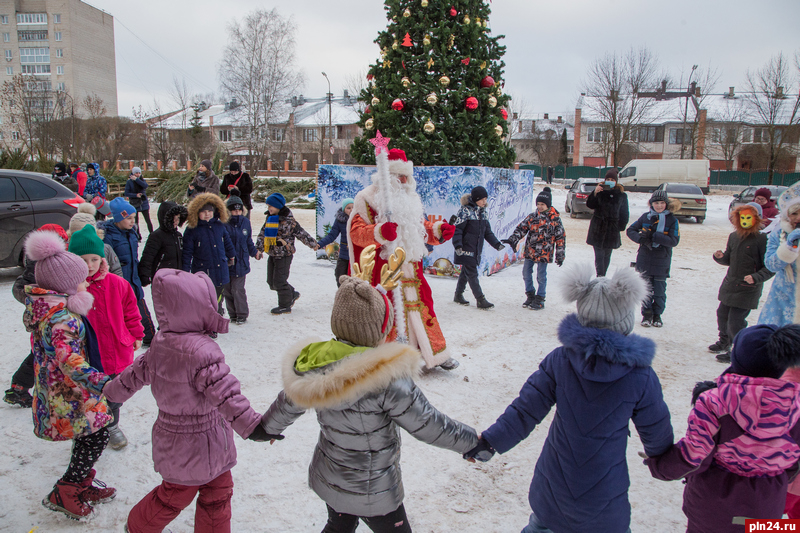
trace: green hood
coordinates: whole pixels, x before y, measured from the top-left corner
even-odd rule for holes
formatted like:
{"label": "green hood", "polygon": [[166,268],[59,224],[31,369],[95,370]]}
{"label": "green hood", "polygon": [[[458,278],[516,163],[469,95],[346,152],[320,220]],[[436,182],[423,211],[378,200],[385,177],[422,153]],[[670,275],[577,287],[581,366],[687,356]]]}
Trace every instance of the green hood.
{"label": "green hood", "polygon": [[361,353],[369,349],[368,347],[350,345],[334,339],[328,341],[312,343],[303,348],[295,362],[294,367],[297,372],[304,373],[339,361],[349,356],[357,353]]}

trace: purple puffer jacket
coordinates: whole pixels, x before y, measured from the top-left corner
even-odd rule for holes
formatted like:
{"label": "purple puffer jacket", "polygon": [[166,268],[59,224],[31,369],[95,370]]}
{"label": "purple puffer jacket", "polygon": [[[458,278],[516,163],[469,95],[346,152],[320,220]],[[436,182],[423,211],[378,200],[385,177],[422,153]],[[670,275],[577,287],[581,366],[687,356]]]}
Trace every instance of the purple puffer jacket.
{"label": "purple puffer jacket", "polygon": [[217,314],[217,301],[213,282],[203,273],[193,274],[175,269],[160,269],[152,282],[153,304],[160,328],[152,341],[150,349],[104,388],[104,394],[110,401],[123,402],[144,386],[149,384],[159,407],[159,414],[152,431],[154,469],[168,482],[193,486],[206,484],[237,464],[232,429],[245,439],[261,421],[261,416],[251,408],[248,400],[241,394],[239,381],[232,374],[218,345],[204,333],[212,331],[227,333],[229,321]]}
{"label": "purple puffer jacket", "polygon": [[795,474],[800,456],[800,384],[769,378],[756,378],[730,373],[717,378],[717,387],[701,393],[689,416],[686,435],[663,455],[645,460],[655,478],[671,481],[686,476],[683,509],[688,519],[688,532],[723,532],[744,531],[744,526],[733,526],[732,521],[735,517],[758,518],[782,518],[789,476]]}

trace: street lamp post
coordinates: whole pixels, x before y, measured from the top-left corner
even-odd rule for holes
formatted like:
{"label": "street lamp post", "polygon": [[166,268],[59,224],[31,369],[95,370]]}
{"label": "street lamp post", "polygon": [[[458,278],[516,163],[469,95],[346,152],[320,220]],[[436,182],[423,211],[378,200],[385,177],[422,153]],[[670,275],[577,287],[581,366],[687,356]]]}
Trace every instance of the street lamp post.
{"label": "street lamp post", "polygon": [[686,126],[688,111],[688,101],[690,97],[691,87],[691,78],[695,71],[698,67],[698,65],[693,65],[688,79],[688,84],[683,121],[682,135],[681,144],[681,154],[680,159],[684,159],[685,148],[686,132]]}
{"label": "street lamp post", "polygon": [[74,98],[65,91],[59,91],[59,96],[63,98],[64,97],[69,97],[71,104],[71,134],[70,155],[71,159],[73,155],[74,143],[75,139],[74,122]]}
{"label": "street lamp post", "polygon": [[322,71],[322,75],[327,79],[329,89],[327,95],[329,114],[329,124],[328,133],[329,147],[329,151],[331,155],[331,163],[333,163],[332,158],[333,154],[332,137],[332,96],[330,81],[326,73]]}

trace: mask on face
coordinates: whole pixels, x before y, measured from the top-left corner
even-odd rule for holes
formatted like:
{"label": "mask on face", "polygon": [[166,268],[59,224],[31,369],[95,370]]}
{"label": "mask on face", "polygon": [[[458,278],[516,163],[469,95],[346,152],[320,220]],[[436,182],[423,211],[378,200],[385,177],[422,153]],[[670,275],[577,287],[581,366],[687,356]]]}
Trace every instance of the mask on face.
{"label": "mask on face", "polygon": [[616,186],[616,182],[612,180],[608,180],[604,182],[604,186],[607,188],[613,188]]}
{"label": "mask on face", "polygon": [[752,211],[747,210],[740,212],[739,217],[739,221],[742,228],[748,229],[754,226],[756,219]]}

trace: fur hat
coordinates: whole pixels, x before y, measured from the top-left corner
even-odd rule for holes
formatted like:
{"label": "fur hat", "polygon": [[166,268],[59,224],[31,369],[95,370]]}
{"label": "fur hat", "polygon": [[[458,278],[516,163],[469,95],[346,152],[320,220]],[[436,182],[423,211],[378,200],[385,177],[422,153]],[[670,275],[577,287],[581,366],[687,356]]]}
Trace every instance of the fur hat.
{"label": "fur hat", "polygon": [[339,278],[341,284],[336,294],[331,315],[331,330],[337,338],[359,346],[377,347],[391,329],[393,320],[393,311],[387,297],[362,279],[344,275]]}
{"label": "fur hat", "polygon": [[127,201],[121,197],[116,197],[109,204],[110,209],[115,223],[121,222],[124,219],[136,213],[136,209]]}
{"label": "fur hat", "polygon": [[664,189],[660,189],[653,192],[649,200],[648,199],[648,204],[652,206],[653,203],[657,201],[662,201],[669,204],[669,199],[668,195]]}
{"label": "fur hat", "polygon": [[266,205],[274,207],[278,209],[282,209],[286,206],[286,201],[283,195],[279,193],[272,193],[266,200]]}
{"label": "fur hat", "polygon": [[188,227],[192,228],[197,227],[199,218],[199,213],[205,206],[210,204],[214,208],[215,214],[223,224],[229,220],[229,214],[224,202],[218,194],[212,193],[201,193],[191,200],[187,207],[187,219]]}
{"label": "fur hat", "polygon": [[537,195],[536,199],[536,203],[544,203],[548,208],[552,207],[552,198],[551,189],[548,187],[544,187],[544,189]]}
{"label": "fur hat", "polygon": [[[35,280],[39,287],[72,297],[78,293],[78,286],[85,281],[88,275],[88,268],[85,262],[78,256],[67,251],[65,243],[57,233],[48,231],[36,231],[29,234],[25,242],[25,251],[28,258],[36,262],[35,267]],[[77,306],[71,305],[69,299],[67,305],[70,310],[77,312],[82,305]],[[75,301],[78,302],[85,298],[79,298]],[[86,312],[91,308],[91,302]]]}
{"label": "fur hat", "polygon": [[81,229],[71,234],[69,245],[69,252],[79,256],[90,254],[94,254],[105,258],[104,243],[98,236],[93,224],[87,224]]}
{"label": "fur hat", "polygon": [[240,171],[241,168],[239,162],[235,161],[234,161],[229,164],[229,171],[232,172],[236,171]]}
{"label": "fur hat", "polygon": [[628,267],[618,269],[612,277],[599,277],[592,279],[592,266],[587,263],[580,263],[568,271],[563,289],[565,298],[569,301],[576,301],[579,322],[586,327],[607,329],[627,335],[632,332],[635,321],[635,312],[648,293],[647,286],[640,274]]}
{"label": "fur hat", "polygon": [[754,198],[760,196],[764,198],[768,201],[771,199],[772,192],[767,188],[758,188],[754,194]]}
{"label": "fur hat", "polygon": [[77,213],[71,217],[68,230],[68,235],[72,235],[82,229],[85,225],[90,225],[94,226],[96,222],[95,213],[96,215],[96,207],[91,203],[85,202],[78,205]]}
{"label": "fur hat", "polygon": [[742,329],[734,339],[731,353],[731,365],[728,371],[734,373],[754,377],[780,378],[786,369],[800,364],[800,325],[793,324],[781,327],[771,324],[762,324]]}
{"label": "fur hat", "polygon": [[404,175],[408,177],[413,177],[413,162],[409,161],[408,160],[404,151],[400,149],[390,149],[388,156],[389,163],[388,170],[390,175]]}

